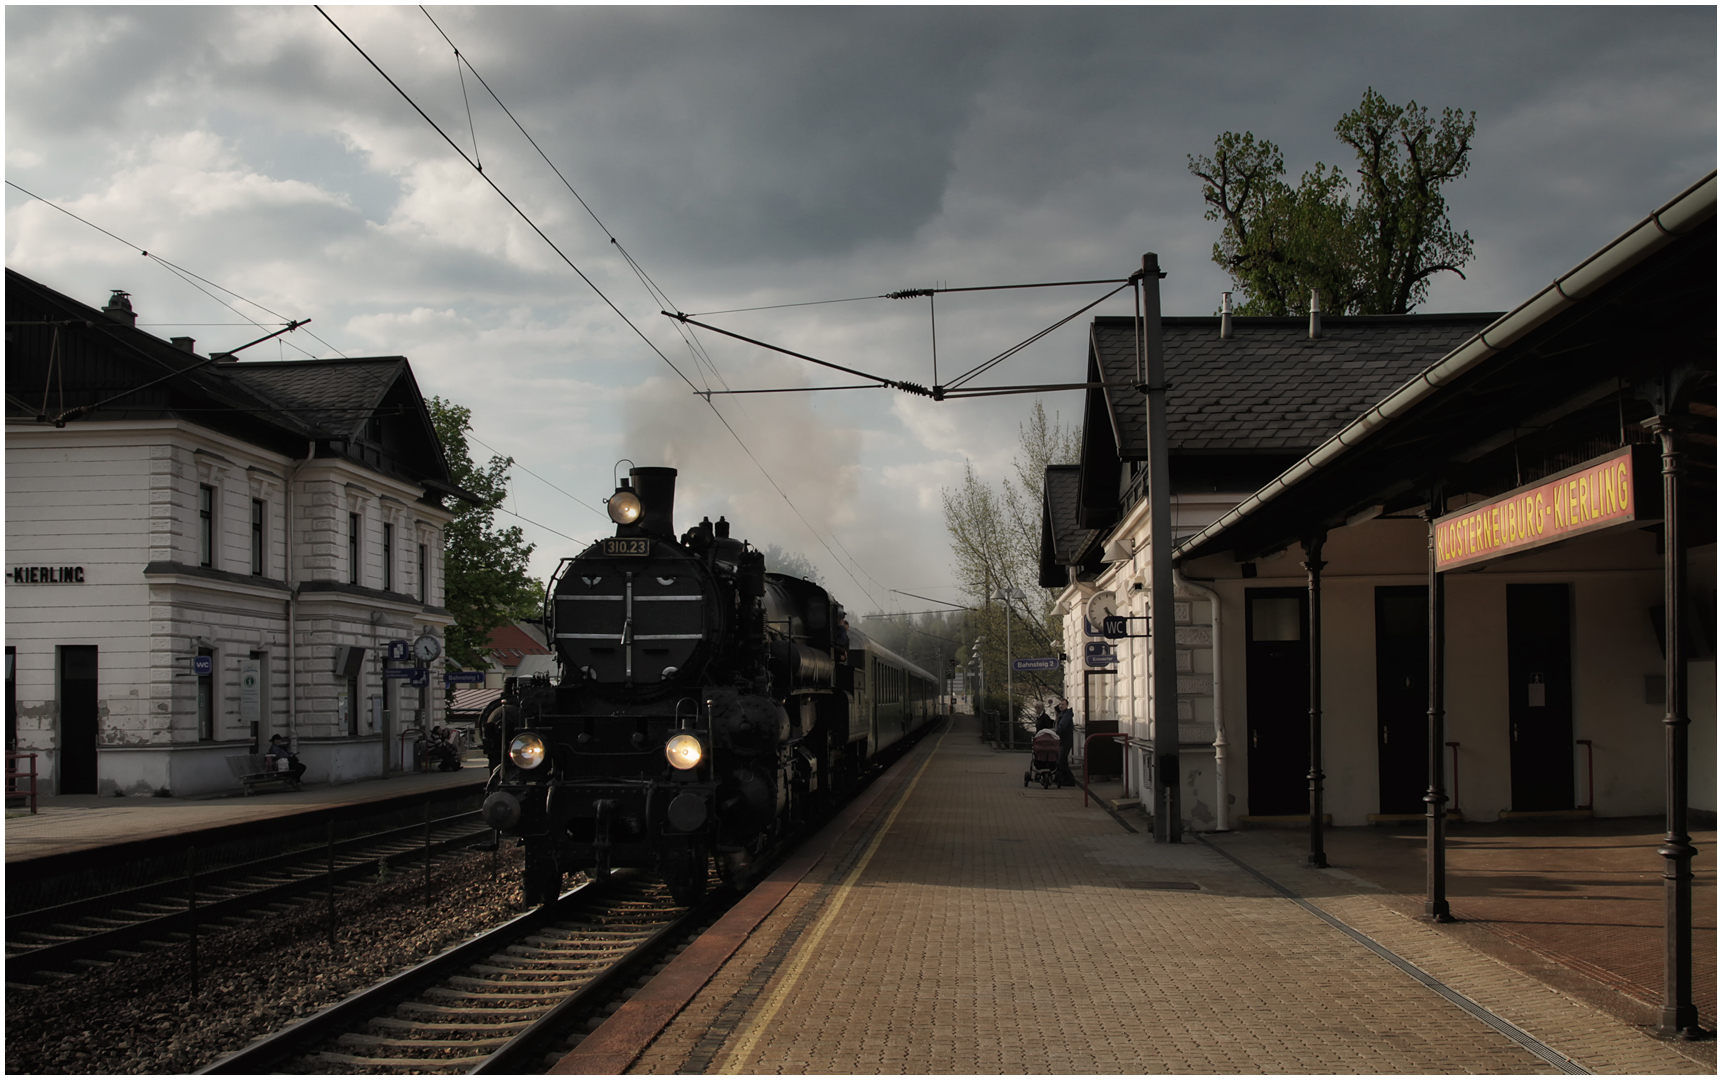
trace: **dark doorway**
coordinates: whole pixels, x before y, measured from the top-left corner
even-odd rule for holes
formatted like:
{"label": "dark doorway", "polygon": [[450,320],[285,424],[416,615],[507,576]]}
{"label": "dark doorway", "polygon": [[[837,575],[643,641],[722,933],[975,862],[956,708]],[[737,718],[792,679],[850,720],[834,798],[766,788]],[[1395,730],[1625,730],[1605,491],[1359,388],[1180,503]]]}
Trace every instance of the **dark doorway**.
{"label": "dark doorway", "polygon": [[1428,606],[1426,586],[1380,586],[1375,590],[1379,805],[1381,814],[1410,814],[1423,812],[1428,770]]}
{"label": "dark doorway", "polygon": [[5,646],[5,748],[9,753],[17,750],[16,698],[16,656],[15,647]]}
{"label": "dark doorway", "polygon": [[1255,816],[1309,814],[1309,699],[1308,596],[1305,590],[1293,588],[1246,589],[1246,676],[1249,783],[1249,813]]}
{"label": "dark doorway", "polygon": [[58,793],[63,794],[93,794],[97,793],[98,693],[97,646],[59,646],[59,718]]}
{"label": "dark doorway", "polygon": [[1509,716],[1510,728],[1512,804],[1515,811],[1571,810],[1574,806],[1570,589],[1567,584],[1510,585],[1506,585]]}

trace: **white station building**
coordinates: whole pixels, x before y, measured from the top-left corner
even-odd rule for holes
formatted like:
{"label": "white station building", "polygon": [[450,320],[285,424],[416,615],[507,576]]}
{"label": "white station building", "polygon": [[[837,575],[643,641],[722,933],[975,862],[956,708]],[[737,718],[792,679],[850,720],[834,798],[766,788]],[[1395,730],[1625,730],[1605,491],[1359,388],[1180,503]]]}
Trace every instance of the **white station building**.
{"label": "white station building", "polygon": [[287,735],[315,784],[383,776],[401,764],[402,731],[441,721],[441,638],[452,619],[443,604],[442,531],[452,515],[444,500],[459,495],[408,362],[402,357],[273,362],[197,354],[189,337],[165,341],[138,329],[128,294],[117,292],[98,310],[8,270],[6,398],[6,732],[8,752],[33,755],[42,792],[131,795],[207,793],[236,787],[227,757],[262,752],[272,733]]}

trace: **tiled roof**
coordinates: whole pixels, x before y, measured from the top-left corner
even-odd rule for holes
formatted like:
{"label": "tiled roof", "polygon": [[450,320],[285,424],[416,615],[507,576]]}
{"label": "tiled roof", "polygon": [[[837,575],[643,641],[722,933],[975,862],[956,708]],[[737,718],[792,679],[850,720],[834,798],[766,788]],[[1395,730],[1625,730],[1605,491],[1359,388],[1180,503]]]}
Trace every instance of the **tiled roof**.
{"label": "tiled roof", "polygon": [[1054,557],[1059,564],[1068,565],[1072,563],[1086,541],[1088,530],[1081,529],[1077,523],[1080,469],[1078,465],[1053,465],[1047,467],[1044,484],[1046,506],[1045,511],[1050,518]]}
{"label": "tiled roof", "polygon": [[305,421],[339,435],[351,435],[373,414],[406,365],[405,357],[371,358],[227,364],[216,370],[235,383],[280,402],[297,412]]}
{"label": "tiled roof", "polygon": [[512,624],[507,624],[492,631],[487,648],[504,667],[515,667],[523,656],[548,654],[550,650],[531,637],[527,632]]}
{"label": "tiled roof", "polygon": [[[1496,319],[1498,313],[1389,316],[1323,316],[1321,338],[1309,339],[1307,318],[1235,317],[1231,339],[1219,338],[1219,317],[1165,317],[1161,323],[1168,393],[1169,449],[1175,452],[1303,452],[1315,446]],[[1118,432],[1119,456],[1127,461],[1146,458],[1145,399],[1132,385],[1137,381],[1133,318],[1098,317],[1091,326],[1091,350],[1105,382],[1124,384],[1105,391]]]}

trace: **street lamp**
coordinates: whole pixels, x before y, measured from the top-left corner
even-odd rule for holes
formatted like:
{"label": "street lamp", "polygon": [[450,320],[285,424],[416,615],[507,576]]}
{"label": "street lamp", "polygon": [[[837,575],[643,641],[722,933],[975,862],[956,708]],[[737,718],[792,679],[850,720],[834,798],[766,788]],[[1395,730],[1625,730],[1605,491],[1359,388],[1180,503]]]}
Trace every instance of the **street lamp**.
{"label": "street lamp", "polygon": [[1013,671],[1014,655],[1011,643],[1011,614],[1010,601],[1023,599],[1024,595],[1020,589],[1009,587],[1001,589],[993,598],[1005,603],[1005,621],[1007,636],[1006,672],[1007,678],[1007,717],[1009,736],[1009,749],[1014,750],[1017,717],[1015,713]]}

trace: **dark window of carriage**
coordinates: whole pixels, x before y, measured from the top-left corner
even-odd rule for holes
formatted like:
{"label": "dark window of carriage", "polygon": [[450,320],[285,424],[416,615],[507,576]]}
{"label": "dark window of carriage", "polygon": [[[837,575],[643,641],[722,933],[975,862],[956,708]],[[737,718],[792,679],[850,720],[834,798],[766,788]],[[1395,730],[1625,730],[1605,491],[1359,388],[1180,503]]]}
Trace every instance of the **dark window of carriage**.
{"label": "dark window of carriage", "polygon": [[425,603],[429,594],[426,577],[427,573],[427,546],[421,542],[418,546],[418,554],[417,565],[418,599],[420,603]]}
{"label": "dark window of carriage", "polygon": [[[213,668],[213,661],[211,667],[211,674],[197,676],[197,701],[198,739],[202,741],[212,741],[215,737],[215,698]],[[213,657],[213,650],[208,648],[199,648],[197,653],[199,657]]]}
{"label": "dark window of carriage", "polygon": [[251,571],[254,576],[262,576],[265,571],[265,538],[264,502],[260,499],[252,499],[251,531]]}
{"label": "dark window of carriage", "polygon": [[214,499],[214,488],[208,485],[199,485],[199,565],[203,567],[213,567],[214,534],[213,523]]}
{"label": "dark window of carriage", "polygon": [[383,590],[392,590],[393,528],[392,524],[384,523],[382,527],[382,549],[383,563],[382,584]]}
{"label": "dark window of carriage", "polygon": [[357,512],[349,514],[349,583],[355,585],[359,583],[360,579],[359,567],[360,551],[359,537],[360,533],[360,516]]}

